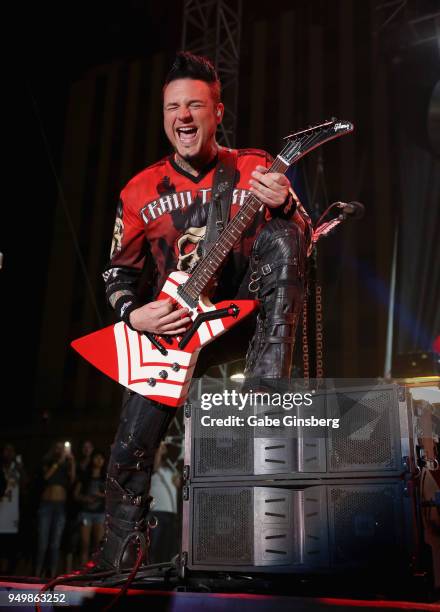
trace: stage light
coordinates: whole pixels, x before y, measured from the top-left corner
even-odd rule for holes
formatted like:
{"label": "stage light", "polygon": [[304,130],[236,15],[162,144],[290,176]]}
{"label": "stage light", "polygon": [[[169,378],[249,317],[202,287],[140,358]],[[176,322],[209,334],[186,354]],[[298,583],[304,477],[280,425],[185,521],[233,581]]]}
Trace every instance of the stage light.
{"label": "stage light", "polygon": [[230,376],[230,380],[238,381],[246,379],[243,373],[239,372],[237,373],[235,373]]}
{"label": "stage light", "polygon": [[424,386],[422,385],[430,386],[435,385],[440,386],[440,376],[418,376],[420,377],[406,378],[400,378],[396,380],[401,384],[404,384],[410,386]]}

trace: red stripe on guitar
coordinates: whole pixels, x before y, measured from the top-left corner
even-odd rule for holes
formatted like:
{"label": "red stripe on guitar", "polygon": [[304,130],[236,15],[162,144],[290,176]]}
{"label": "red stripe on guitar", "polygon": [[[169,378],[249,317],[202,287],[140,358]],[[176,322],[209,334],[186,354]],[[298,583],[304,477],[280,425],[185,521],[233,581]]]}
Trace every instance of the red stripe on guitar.
{"label": "red stripe on guitar", "polygon": [[[207,324],[206,325],[211,338],[215,337],[213,332],[209,321],[207,321],[203,324]],[[201,313],[205,312],[200,306],[199,304],[197,307],[197,312],[200,313]],[[200,342],[201,342],[200,332],[197,332]]]}
{"label": "red stripe on guitar", "polygon": [[210,322],[211,321],[206,321],[206,323],[209,333],[211,337],[214,337],[214,334],[211,327]]}
{"label": "red stripe on guitar", "polygon": [[[186,381],[182,382],[166,380],[164,379],[156,379],[156,381],[160,383],[180,386],[184,386],[188,382]],[[144,383],[148,380],[145,378],[132,380],[130,377],[129,384],[142,383]]]}
{"label": "red stripe on guitar", "polygon": [[180,285],[180,283],[179,283],[170,277],[168,277],[167,280],[168,281],[175,285],[179,287]]}
{"label": "red stripe on guitar", "polygon": [[[156,379],[159,383],[175,385],[180,386],[184,386],[190,382],[191,381],[185,380],[183,382],[167,380],[168,379]],[[142,383],[146,382],[147,378],[142,378],[144,379],[140,379],[132,380],[130,378],[129,384],[136,383]],[[194,365],[189,367],[189,370],[193,371],[195,367]]]}
{"label": "red stripe on guitar", "polygon": [[[128,336],[127,327],[125,324],[124,329],[124,331],[126,343],[126,348],[128,359],[127,357],[128,373],[128,377],[129,384],[132,379],[131,374],[131,355],[129,341]],[[140,338],[139,336],[138,339]]]}
{"label": "red stripe on guitar", "polygon": [[[149,362],[145,362],[143,354],[142,341],[141,335],[142,334],[138,333],[139,355],[140,353],[140,364],[141,366],[149,364],[147,363]],[[150,347],[152,351],[158,351],[157,347],[155,347],[150,341]]]}
{"label": "red stripe on guitar", "polygon": [[[191,378],[188,381],[187,377],[183,382],[167,380],[168,379],[155,379],[160,383],[176,385],[183,386],[190,383]],[[146,378],[142,379],[140,379],[132,381],[131,379],[128,384],[135,383],[141,383],[146,382]],[[192,375],[193,370],[195,369],[195,365],[191,365],[187,367],[188,371],[188,374]]]}
{"label": "red stripe on guitar", "polygon": [[[167,363],[163,362],[143,362],[142,365],[154,366],[165,367],[170,367],[170,363],[168,361]],[[191,367],[192,366],[187,366],[179,364],[181,370],[182,369],[187,369]]]}
{"label": "red stripe on guitar", "polygon": [[[140,362],[142,366],[143,361],[142,344],[141,340],[141,336],[142,335],[138,334],[138,342],[139,348]],[[152,347],[153,349],[153,344]]]}

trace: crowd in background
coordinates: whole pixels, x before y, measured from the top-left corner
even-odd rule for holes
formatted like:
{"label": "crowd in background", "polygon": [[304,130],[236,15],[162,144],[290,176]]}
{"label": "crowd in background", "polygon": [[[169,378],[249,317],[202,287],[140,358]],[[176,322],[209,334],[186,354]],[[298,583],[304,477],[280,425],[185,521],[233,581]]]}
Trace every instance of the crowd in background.
{"label": "crowd in background", "polygon": [[[56,441],[36,466],[28,471],[13,444],[9,443],[2,448],[0,459],[0,576],[33,575],[49,578],[63,572],[69,572],[84,565],[98,549],[105,530],[105,480],[107,461],[105,454],[89,440],[84,440],[76,457],[69,442]],[[154,498],[150,521],[158,526],[151,531],[150,563],[169,561],[178,551],[178,515],[180,478],[172,464],[167,462],[167,445],[163,442],[156,457],[151,493]]]}

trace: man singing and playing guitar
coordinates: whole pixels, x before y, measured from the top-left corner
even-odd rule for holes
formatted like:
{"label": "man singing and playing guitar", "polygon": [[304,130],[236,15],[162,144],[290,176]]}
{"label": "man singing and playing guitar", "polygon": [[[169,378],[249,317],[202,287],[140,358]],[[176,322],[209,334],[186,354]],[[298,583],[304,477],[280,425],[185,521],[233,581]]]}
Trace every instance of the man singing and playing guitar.
{"label": "man singing and playing guitar", "polygon": [[[203,365],[207,368],[211,347],[218,357],[228,345],[223,361],[231,360],[251,340],[246,357],[245,377],[264,383],[289,377],[297,322],[303,301],[305,267],[310,235],[310,223],[283,172],[267,171],[273,161],[265,151],[249,149],[232,151],[218,146],[215,133],[224,113],[218,77],[212,65],[206,58],[180,52],[167,76],[163,90],[164,129],[174,151],[171,155],[148,167],[132,179],[122,191],[117,213],[110,262],[104,273],[107,299],[121,321],[125,333],[140,332],[145,342],[149,340],[159,357],[166,354],[178,339],[181,347],[195,339],[189,333],[194,316],[194,286],[179,287],[172,295],[174,272],[194,276],[200,259],[215,241],[229,219],[240,219],[246,201],[254,195],[254,218],[246,217],[239,240],[232,238],[222,252],[224,257],[214,277],[207,269],[201,271],[212,302],[245,298],[259,300],[258,319],[249,317],[229,334],[225,334],[203,351]],[[112,449],[106,488],[106,531],[98,561],[98,568],[119,570],[133,567],[145,542],[146,520],[150,505],[149,488],[155,454],[177,408],[130,390],[125,400],[121,420]],[[139,283],[147,261],[155,267],[154,279],[149,288],[152,302],[140,298]],[[239,315],[232,303],[224,312],[226,318],[203,322],[209,332]],[[146,381],[154,392],[162,382],[173,390],[168,372],[163,370]],[[191,369],[195,364],[176,361],[168,370]],[[168,277],[171,290],[160,293]]]}

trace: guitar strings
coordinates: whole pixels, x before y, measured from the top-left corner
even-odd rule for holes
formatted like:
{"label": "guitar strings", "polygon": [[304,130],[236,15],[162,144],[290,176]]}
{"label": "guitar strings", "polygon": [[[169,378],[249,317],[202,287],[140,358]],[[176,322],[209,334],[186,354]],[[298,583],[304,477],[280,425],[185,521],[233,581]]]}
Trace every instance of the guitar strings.
{"label": "guitar strings", "polygon": [[[236,215],[227,226],[217,240],[211,247],[204,258],[205,260],[211,258],[208,267],[212,264],[212,260],[214,260],[215,270],[209,270],[205,268],[197,268],[193,274],[184,285],[184,290],[189,294],[192,299],[197,299],[200,294],[206,286],[212,276],[221,264],[225,257],[236,242],[237,238],[234,234],[236,231],[243,232],[247,224],[246,223],[244,228],[239,228],[239,223],[243,221],[242,216],[246,217],[249,224],[252,216],[261,205],[257,197],[251,194],[245,201],[241,209],[241,215]],[[292,147],[293,143],[295,147],[307,146],[312,142],[316,135],[314,134],[309,134],[301,137],[292,143],[292,140],[283,150],[280,155],[284,154],[284,150]],[[268,171],[278,171],[280,165],[284,172],[288,168],[278,156],[277,156]],[[222,242],[226,241],[228,248],[218,262],[216,258],[213,253],[220,248]],[[233,241],[231,245],[226,239],[228,235]],[[248,218],[248,210],[252,215]],[[200,287],[199,280],[203,281]],[[256,204],[257,208],[253,210]],[[202,278],[207,275],[206,279]]]}
{"label": "guitar strings", "polygon": [[[212,270],[197,268],[184,284],[183,287],[186,293],[193,299],[197,299],[200,294],[204,289],[213,275],[219,267],[236,242],[237,237],[232,234],[233,243],[223,255],[217,263],[214,253],[221,246],[222,242],[227,242],[226,237],[237,230],[241,232],[246,228],[247,224],[245,224],[245,228],[240,229],[239,224],[242,220],[242,216],[248,217],[247,213],[250,208],[251,216],[247,221],[249,223],[253,215],[262,204],[254,194],[250,194],[242,205],[240,217],[236,215],[225,228],[215,243],[210,248],[203,259],[206,260],[211,258],[209,265],[214,261],[216,268]],[[297,147],[299,151],[302,147],[309,147],[318,134],[311,133],[290,141],[286,147],[281,151],[280,156],[287,150]],[[267,172],[277,171],[285,166],[285,163],[277,156]],[[199,279],[202,280],[202,287],[198,286]],[[205,274],[209,274],[207,280],[203,279]],[[254,211],[253,208],[257,203],[258,206]],[[283,173],[288,169],[288,164]]]}

